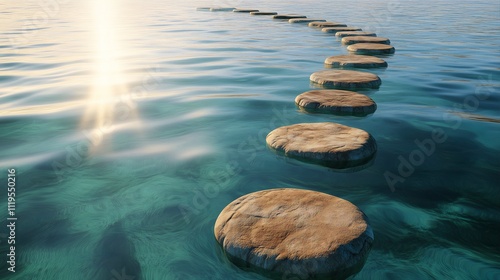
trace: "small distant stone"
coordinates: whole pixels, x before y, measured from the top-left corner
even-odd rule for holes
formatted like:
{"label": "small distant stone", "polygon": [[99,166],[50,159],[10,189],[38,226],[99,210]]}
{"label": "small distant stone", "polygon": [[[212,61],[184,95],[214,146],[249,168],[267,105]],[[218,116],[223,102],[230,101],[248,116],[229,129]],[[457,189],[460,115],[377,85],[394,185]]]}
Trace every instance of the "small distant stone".
{"label": "small distant stone", "polygon": [[368,96],[351,91],[341,90],[311,90],[298,95],[295,99],[295,103],[301,108],[309,112],[316,112],[329,113],[341,115],[348,115],[363,116],[374,113],[377,107],[375,102]]}
{"label": "small distant stone", "polygon": [[338,32],[334,35],[337,37],[344,38],[342,37],[353,36],[376,36],[376,33],[361,31],[345,31],[341,32]]}
{"label": "small distant stone", "polygon": [[363,130],[335,123],[323,122],[325,123],[304,123],[281,127],[274,130],[267,135],[266,142],[269,147],[286,156],[303,160],[322,164],[337,168],[345,168],[360,165],[370,160],[376,151],[377,147],[376,142],[370,134]]}
{"label": "small distant stone", "polygon": [[199,11],[210,11],[211,7],[197,7],[196,10]]}
{"label": "small distant stone", "polygon": [[279,13],[275,12],[250,12],[250,15],[276,15]]}
{"label": "small distant stone", "polygon": [[312,22],[307,25],[310,27],[320,28],[331,27],[347,27],[347,25],[345,24],[334,22]]}
{"label": "small distant stone", "polygon": [[344,89],[351,89],[374,88],[378,88],[381,84],[381,80],[377,75],[370,73],[357,71],[347,70],[323,70],[311,74],[310,79],[313,82],[318,84],[329,88]]}
{"label": "small distant stone", "polygon": [[341,198],[315,191],[289,188],[283,188],[259,191],[242,196],[230,203],[220,213],[215,223],[214,230],[215,238],[231,261],[243,267],[251,268],[262,274],[279,279],[309,279],[345,279],[361,270],[370,251],[374,240],[374,235],[365,215],[360,209],[350,202]]}
{"label": "small distant stone", "polygon": [[323,30],[321,31],[328,33],[334,33],[346,31],[362,31],[362,29],[361,28],[351,27],[326,27],[321,29]]}
{"label": "small distant stone", "polygon": [[211,10],[209,11],[216,12],[222,11],[227,12],[232,11],[236,8],[232,7],[213,7],[209,9]]}
{"label": "small distant stone", "polygon": [[[332,68],[372,68],[387,67],[387,62],[382,59],[373,56],[357,55],[339,55],[337,56],[333,56],[326,58],[324,63],[328,66]],[[348,38],[350,37],[345,37]]]}
{"label": "small distant stone", "polygon": [[307,18],[306,16],[294,14],[283,14],[281,15],[277,14],[279,15],[275,15],[274,14],[273,19],[286,19],[288,20],[294,18]]}
{"label": "small distant stone", "polygon": [[259,10],[251,9],[234,9],[233,12],[242,13],[248,13],[255,12],[259,12]]}
{"label": "small distant stone", "polygon": [[369,43],[356,43],[358,44],[353,44],[348,46],[347,49],[349,51],[358,54],[391,54],[395,52],[395,48],[390,45],[381,44]]}
{"label": "small distant stone", "polygon": [[390,45],[390,40],[387,38],[382,37],[364,36],[350,36],[342,38],[341,42],[346,45],[350,45],[360,43],[368,43],[385,44]]}
{"label": "small distant stone", "polygon": [[294,18],[289,20],[290,23],[303,23],[318,22],[322,21],[326,22],[326,20],[316,19],[299,18]]}

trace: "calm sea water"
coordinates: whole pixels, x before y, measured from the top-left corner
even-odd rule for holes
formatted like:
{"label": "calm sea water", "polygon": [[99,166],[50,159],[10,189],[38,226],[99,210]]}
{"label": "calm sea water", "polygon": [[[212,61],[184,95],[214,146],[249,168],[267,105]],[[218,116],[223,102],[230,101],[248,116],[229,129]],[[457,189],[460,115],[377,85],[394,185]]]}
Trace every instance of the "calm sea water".
{"label": "calm sea water", "polygon": [[[7,168],[16,168],[16,273],[7,272],[7,226],[0,226],[0,279],[265,279],[259,275],[240,270],[226,260],[213,238],[213,225],[221,209],[241,195],[268,188],[289,187],[317,190],[344,198],[359,206],[368,216],[375,233],[375,243],[366,264],[355,279],[500,279],[500,1],[472,1],[430,0],[420,1],[251,1],[82,1],[6,1],[0,3],[0,110],[1,222],[7,224]],[[370,70],[384,81],[379,91],[363,91],[378,103],[375,114],[364,118],[306,114],[294,107],[295,95],[313,88],[308,77],[312,72],[323,69],[323,61],[328,56],[348,53],[335,37],[308,27],[245,14],[196,12],[196,6],[232,6],[306,15],[346,23],[391,39],[397,51],[386,58],[390,66],[385,70]],[[279,157],[265,147],[265,135],[276,127],[295,123],[332,121],[368,130],[379,143],[375,161],[359,170],[335,170]]]}

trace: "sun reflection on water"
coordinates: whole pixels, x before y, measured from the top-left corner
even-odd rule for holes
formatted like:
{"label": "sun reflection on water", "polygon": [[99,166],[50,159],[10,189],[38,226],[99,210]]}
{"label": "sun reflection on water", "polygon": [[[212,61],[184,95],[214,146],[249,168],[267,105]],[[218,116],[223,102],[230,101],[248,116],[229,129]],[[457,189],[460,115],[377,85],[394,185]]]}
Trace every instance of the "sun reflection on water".
{"label": "sun reflection on water", "polygon": [[[123,72],[124,67],[121,63],[120,57],[125,51],[126,47],[120,35],[122,35],[117,17],[119,5],[118,1],[110,0],[105,1],[95,0],[91,2],[92,7],[94,38],[94,75],[90,87],[89,96],[87,102],[87,107],[81,121],[81,129],[88,130],[98,131],[101,135],[105,135],[113,131],[116,126],[127,118],[127,121],[134,121],[129,118],[137,118],[137,112],[130,98],[125,98],[128,94],[127,80]],[[127,114],[119,113],[120,105],[124,104],[127,106]],[[93,143],[98,145],[102,139],[101,137],[98,143]]]}

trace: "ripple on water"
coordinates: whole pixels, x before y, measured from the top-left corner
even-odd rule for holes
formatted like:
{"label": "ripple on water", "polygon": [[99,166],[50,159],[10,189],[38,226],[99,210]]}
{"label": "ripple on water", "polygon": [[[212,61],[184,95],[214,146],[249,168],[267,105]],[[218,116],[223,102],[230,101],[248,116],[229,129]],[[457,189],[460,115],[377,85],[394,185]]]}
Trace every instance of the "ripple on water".
{"label": "ripple on water", "polygon": [[[336,10],[336,20],[370,31],[377,17],[390,20],[377,26],[378,35],[390,38],[399,52],[387,57],[388,69],[368,71],[379,75],[384,83],[378,91],[363,91],[377,102],[378,111],[367,119],[299,113],[292,99],[299,93],[310,90],[309,75],[323,67],[325,57],[348,53],[338,40],[310,28],[232,13],[195,13],[189,2],[181,5],[157,5],[158,0],[115,6],[101,22],[104,28],[94,29],[96,18],[85,1],[74,1],[45,24],[22,27],[40,8],[39,4],[22,5],[13,1],[2,2],[2,9],[18,15],[18,19],[2,18],[0,45],[0,167],[16,167],[19,173],[19,223],[20,268],[15,279],[108,279],[120,277],[122,263],[145,279],[265,279],[231,265],[213,238],[213,222],[225,205],[244,194],[272,187],[299,187],[339,195],[354,202],[367,214],[375,231],[375,245],[364,268],[355,279],[500,279],[498,264],[499,207],[498,198],[498,127],[500,96],[497,24],[498,14],[490,1],[480,0],[463,5],[449,0],[433,2],[429,11],[430,1],[400,1],[389,19],[386,5],[375,5],[369,0],[356,1],[360,9],[350,9],[352,2],[320,0],[315,6],[306,0],[284,5],[257,0],[254,8],[307,14],[310,18],[329,18],[328,10]],[[333,121],[367,130],[376,138],[379,147],[376,159],[364,169],[349,173],[333,172],[322,167],[277,159],[265,146],[265,136],[276,127],[295,123]],[[113,121],[113,129],[102,134],[102,141],[81,154],[81,161],[73,161],[71,150],[87,139],[81,132],[81,122],[87,107],[96,108],[100,102],[88,103],[87,94],[100,81],[113,82],[129,91],[145,85],[152,76],[158,82],[133,101],[135,115]],[[429,138],[435,128],[444,129],[449,137],[392,191],[383,176],[386,171],[397,173],[400,156],[407,159],[416,146],[415,141]],[[485,97],[473,111],[463,103],[479,91]],[[443,117],[461,120],[457,129]],[[61,163],[64,171],[54,170],[54,162]],[[13,277],[1,270],[0,279]],[[363,7],[370,7],[371,18]]]}
{"label": "ripple on water", "polygon": [[[0,69],[7,70],[30,70],[28,71],[37,70],[43,70],[47,69],[56,68],[65,65],[64,63],[39,63],[29,62],[31,63],[23,62],[11,62],[7,63],[0,63]],[[71,62],[73,63],[77,62],[75,61],[76,62]]]}

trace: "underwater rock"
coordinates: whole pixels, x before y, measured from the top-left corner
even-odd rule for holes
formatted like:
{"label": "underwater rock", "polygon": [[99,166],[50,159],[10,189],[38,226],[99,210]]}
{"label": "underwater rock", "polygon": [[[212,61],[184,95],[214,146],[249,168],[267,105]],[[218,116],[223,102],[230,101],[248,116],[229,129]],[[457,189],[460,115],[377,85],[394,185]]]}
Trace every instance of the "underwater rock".
{"label": "underwater rock", "polygon": [[118,275],[123,275],[138,280],[142,279],[141,266],[135,255],[135,249],[133,244],[128,237],[122,226],[122,222],[117,222],[117,223],[110,225],[103,234],[95,251],[95,260],[97,268],[97,275],[92,279],[105,280],[113,279]]}

